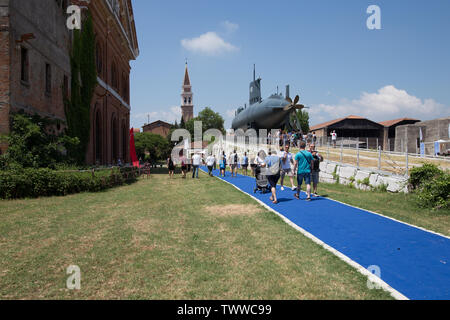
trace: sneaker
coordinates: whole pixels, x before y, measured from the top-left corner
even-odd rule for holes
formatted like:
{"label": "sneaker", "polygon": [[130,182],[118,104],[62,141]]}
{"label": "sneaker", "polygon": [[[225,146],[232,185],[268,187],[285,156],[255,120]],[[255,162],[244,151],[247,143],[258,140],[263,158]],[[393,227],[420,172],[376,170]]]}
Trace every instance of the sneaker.
{"label": "sneaker", "polygon": [[292,191],[296,191],[296,187],[293,186],[292,189]]}
{"label": "sneaker", "polygon": [[281,191],[284,191],[285,190],[283,186],[281,187]]}

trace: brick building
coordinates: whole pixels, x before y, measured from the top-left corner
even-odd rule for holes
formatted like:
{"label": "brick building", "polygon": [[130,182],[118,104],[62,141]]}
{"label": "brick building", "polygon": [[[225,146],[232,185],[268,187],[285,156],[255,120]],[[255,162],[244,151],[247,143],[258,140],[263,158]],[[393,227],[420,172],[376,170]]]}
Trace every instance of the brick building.
{"label": "brick building", "polygon": [[144,125],[143,128],[143,132],[150,132],[155,134],[159,134],[161,136],[165,138],[169,135],[171,124],[170,125],[169,123],[159,120],[152,123]]}
{"label": "brick building", "polygon": [[[0,37],[1,41],[0,58],[0,133],[9,133],[9,113],[22,110],[65,121],[63,95],[70,95],[70,54],[72,35],[66,26],[67,15],[65,11],[69,4],[79,5],[84,15],[87,9],[92,14],[96,39],[96,55],[98,82],[91,105],[91,126],[90,139],[86,156],[86,163],[113,164],[120,158],[125,162],[129,162],[129,130],[130,108],[129,89],[130,61],[136,59],[139,54],[131,0],[97,0],[93,1],[77,0],[41,0],[37,1],[21,0],[0,0]],[[65,129],[61,125],[54,132]]]}
{"label": "brick building", "polygon": [[[63,99],[63,87],[68,89],[70,74],[70,61],[69,54],[71,39],[70,32],[65,28],[66,18],[64,14],[61,1],[49,0],[41,0],[37,6],[35,1],[19,0],[0,0],[0,134],[9,134],[10,113],[21,110],[64,121],[65,117]],[[64,129],[59,125],[52,130],[56,133]],[[7,148],[4,142],[1,146],[2,153]]]}

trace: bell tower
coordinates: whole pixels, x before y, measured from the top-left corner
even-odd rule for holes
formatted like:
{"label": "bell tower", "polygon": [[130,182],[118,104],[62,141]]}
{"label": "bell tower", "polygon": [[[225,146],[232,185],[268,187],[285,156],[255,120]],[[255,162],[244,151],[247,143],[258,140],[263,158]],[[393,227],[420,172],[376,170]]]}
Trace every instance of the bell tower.
{"label": "bell tower", "polygon": [[184,120],[185,123],[194,117],[193,110],[194,109],[193,100],[192,85],[191,87],[190,80],[188,70],[187,62],[186,61],[185,72],[184,81],[183,83],[181,97],[181,102],[182,116]]}

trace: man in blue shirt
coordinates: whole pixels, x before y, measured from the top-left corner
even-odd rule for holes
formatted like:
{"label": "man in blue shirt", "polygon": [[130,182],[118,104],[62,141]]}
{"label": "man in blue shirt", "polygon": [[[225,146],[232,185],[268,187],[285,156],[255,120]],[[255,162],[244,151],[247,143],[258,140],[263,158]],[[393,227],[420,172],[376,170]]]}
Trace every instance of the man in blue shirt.
{"label": "man in blue shirt", "polygon": [[305,150],[306,148],[306,142],[301,140],[300,145],[300,150],[295,157],[294,173],[297,169],[297,184],[298,182],[297,191],[295,197],[298,199],[300,199],[299,195],[301,190],[301,186],[304,180],[307,187],[307,201],[311,201],[311,171],[312,163],[314,159],[311,153]]}

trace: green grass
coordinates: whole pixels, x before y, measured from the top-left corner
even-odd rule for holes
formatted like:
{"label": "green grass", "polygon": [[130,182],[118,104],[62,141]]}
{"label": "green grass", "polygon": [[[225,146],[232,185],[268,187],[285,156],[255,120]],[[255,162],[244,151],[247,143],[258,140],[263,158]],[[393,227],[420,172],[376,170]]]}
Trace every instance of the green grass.
{"label": "green grass", "polygon": [[[26,200],[0,201],[0,299],[309,299],[390,299],[389,293],[379,290],[368,290],[364,276],[286,224],[278,217],[257,204],[254,200],[225,183],[201,173],[201,180],[182,179],[178,176],[172,181],[165,175],[153,175],[149,180],[141,179],[138,183],[97,193],[86,193],[69,196]],[[82,269],[81,291],[66,290],[66,267],[74,264]]]}

